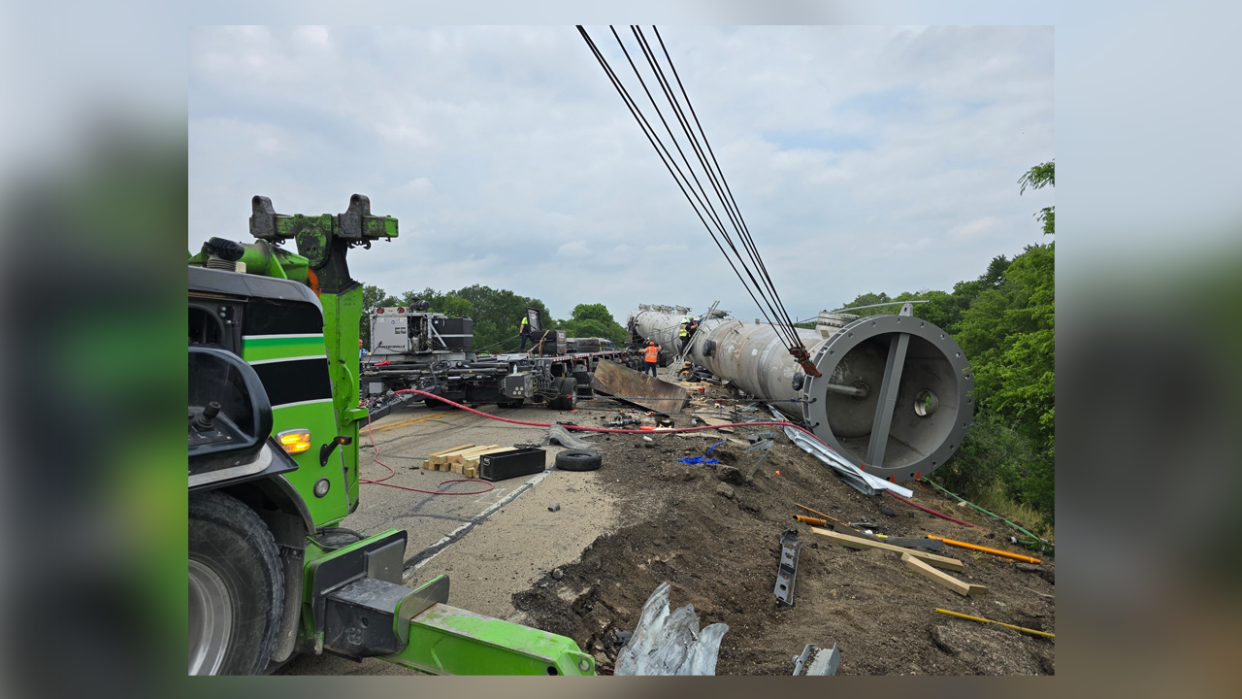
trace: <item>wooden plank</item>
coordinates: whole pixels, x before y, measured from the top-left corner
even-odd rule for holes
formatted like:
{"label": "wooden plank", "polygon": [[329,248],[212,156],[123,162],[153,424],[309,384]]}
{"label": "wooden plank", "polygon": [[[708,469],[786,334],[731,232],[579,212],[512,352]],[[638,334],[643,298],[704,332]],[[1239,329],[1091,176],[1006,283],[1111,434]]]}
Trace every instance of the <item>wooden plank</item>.
{"label": "wooden plank", "polygon": [[463,477],[473,479],[477,477],[477,468],[472,465],[470,466],[465,466],[463,469]]}
{"label": "wooden plank", "polygon": [[489,445],[474,448],[463,451],[456,452],[448,456],[449,463],[454,464],[460,464],[464,462],[467,457],[475,456],[500,450],[504,448],[498,445]]}
{"label": "wooden plank", "polygon": [[917,550],[907,549],[877,541],[840,534],[832,531],[811,526],[811,532],[828,538],[834,542],[846,547],[858,549],[880,549],[900,554],[909,554],[925,562],[938,567],[956,571],[960,571],[964,569],[963,563],[959,560]]}
{"label": "wooden plank", "polygon": [[[441,466],[447,465],[455,455],[478,448],[473,444],[468,446],[440,452],[430,455],[429,459],[434,464]],[[441,468],[437,470],[448,470],[445,468]]]}
{"label": "wooden plank", "polygon": [[902,554],[902,560],[906,568],[919,574],[946,588],[964,596],[968,596],[987,593],[989,589],[985,586],[967,583],[932,567],[915,557],[909,552]]}
{"label": "wooden plank", "polygon": [[480,456],[510,449],[496,445],[489,445],[455,453],[449,456],[448,470],[459,474],[463,473],[464,466],[471,465],[477,465]]}
{"label": "wooden plank", "polygon": [[[461,452],[448,452],[444,453],[433,454],[428,460],[429,461],[437,466],[444,466],[453,455]],[[464,450],[468,452],[468,449]]]}
{"label": "wooden plank", "polygon": [[474,444],[466,444],[444,450],[439,451],[434,453],[428,456],[433,456],[446,455],[455,452],[460,451],[471,448],[477,446]]}

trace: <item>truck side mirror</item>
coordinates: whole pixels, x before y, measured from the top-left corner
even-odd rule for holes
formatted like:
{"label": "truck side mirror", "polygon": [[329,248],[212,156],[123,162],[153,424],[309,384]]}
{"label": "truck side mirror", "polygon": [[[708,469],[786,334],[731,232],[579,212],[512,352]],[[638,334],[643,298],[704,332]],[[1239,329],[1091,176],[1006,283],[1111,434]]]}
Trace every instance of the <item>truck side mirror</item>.
{"label": "truck side mirror", "polygon": [[189,443],[189,475],[193,481],[214,480],[211,474],[254,462],[271,432],[273,422],[271,405],[267,393],[253,368],[234,353],[214,347],[192,346],[188,348],[189,366]]}

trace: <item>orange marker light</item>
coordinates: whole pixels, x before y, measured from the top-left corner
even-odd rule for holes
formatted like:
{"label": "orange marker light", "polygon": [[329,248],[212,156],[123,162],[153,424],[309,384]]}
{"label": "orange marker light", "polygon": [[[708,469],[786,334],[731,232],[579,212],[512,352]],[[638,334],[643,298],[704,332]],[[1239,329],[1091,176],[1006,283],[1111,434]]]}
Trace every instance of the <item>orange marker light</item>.
{"label": "orange marker light", "polygon": [[781,471],[777,470],[775,471],[775,475],[779,476]]}
{"label": "orange marker light", "polygon": [[287,453],[294,454],[301,453],[309,450],[311,446],[311,435],[309,430],[303,429],[294,429],[281,432],[277,436],[277,440],[281,446]]}

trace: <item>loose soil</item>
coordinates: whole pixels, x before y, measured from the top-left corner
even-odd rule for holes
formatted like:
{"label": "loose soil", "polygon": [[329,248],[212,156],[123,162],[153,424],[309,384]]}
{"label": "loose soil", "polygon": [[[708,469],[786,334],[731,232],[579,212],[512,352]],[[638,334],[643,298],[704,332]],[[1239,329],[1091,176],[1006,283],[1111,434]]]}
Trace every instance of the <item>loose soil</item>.
{"label": "loose soil", "polygon": [[[880,534],[921,537],[929,533],[1024,554],[1031,552],[1009,542],[1008,529],[914,482],[915,502],[979,525],[972,529],[920,512],[888,496],[864,496],[839,480],[832,470],[779,436],[754,478],[747,476],[762,452],[747,452],[746,434],[770,428],[737,428],[730,433],[653,434],[649,443],[640,435],[600,435],[590,439],[603,453],[604,467],[596,473],[604,491],[618,500],[622,526],[594,540],[575,563],[548,573],[512,598],[525,623],[573,638],[608,669],[619,651],[616,631],[633,631],[645,600],[662,581],[671,583],[671,606],[693,605],[702,626],[719,621],[730,626],[720,647],[717,675],[788,675],[805,644],[840,648],[842,675],[911,674],[957,675],[1054,674],[1055,649],[1053,640],[935,613],[937,607],[1054,633],[1054,564],[1031,565],[948,546],[942,553],[965,563],[957,578],[989,587],[989,594],[965,598],[906,569],[897,554],[880,551],[856,551],[835,545],[792,518],[799,502],[843,521],[876,523]],[[802,542],[792,607],[777,608],[774,592],[781,532],[796,527]],[[702,455],[722,440],[712,453],[719,465],[686,465],[679,458]],[[677,426],[688,425],[691,416],[677,415]],[[582,424],[601,419],[582,416]]]}

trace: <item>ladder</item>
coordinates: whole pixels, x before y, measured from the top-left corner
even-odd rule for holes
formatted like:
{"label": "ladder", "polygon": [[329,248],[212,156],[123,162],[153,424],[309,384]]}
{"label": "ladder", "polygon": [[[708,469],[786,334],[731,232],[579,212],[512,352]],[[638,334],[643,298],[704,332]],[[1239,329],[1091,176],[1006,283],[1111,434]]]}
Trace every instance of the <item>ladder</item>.
{"label": "ladder", "polygon": [[[668,371],[665,378],[666,381],[672,381],[677,373],[684,364],[686,358],[700,335],[697,331],[686,344],[685,348],[675,357],[674,361],[670,362]],[[711,305],[706,313],[700,317],[700,328],[705,320],[711,317],[719,304],[719,300],[715,300]]]}

